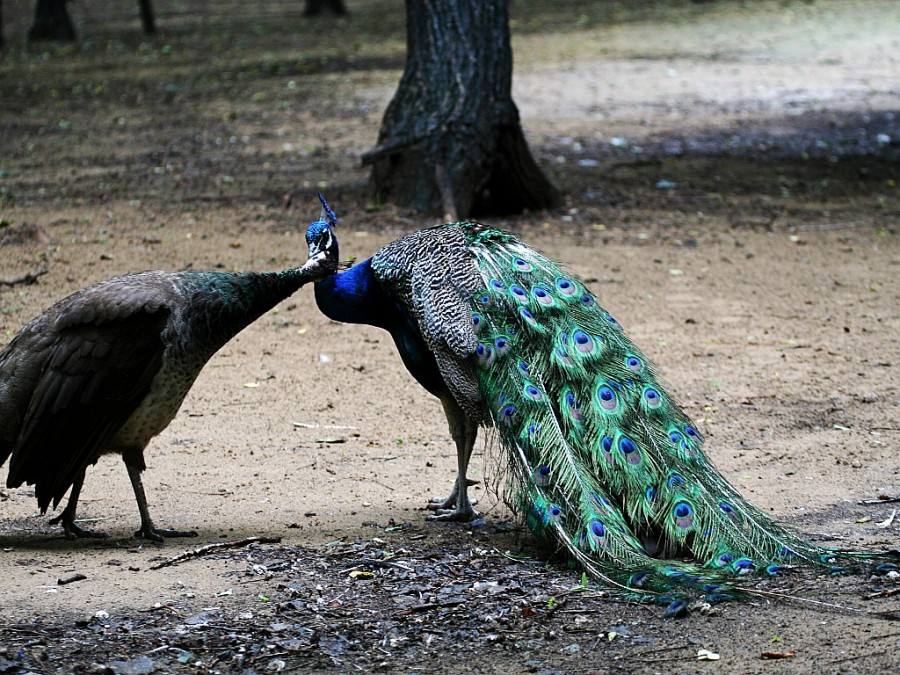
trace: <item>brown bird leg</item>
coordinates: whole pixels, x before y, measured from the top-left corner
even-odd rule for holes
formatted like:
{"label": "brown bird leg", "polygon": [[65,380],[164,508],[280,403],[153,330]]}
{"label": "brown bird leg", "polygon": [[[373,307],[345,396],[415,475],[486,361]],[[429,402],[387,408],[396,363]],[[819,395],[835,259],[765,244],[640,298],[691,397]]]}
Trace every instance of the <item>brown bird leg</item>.
{"label": "brown bird leg", "polygon": [[468,522],[481,515],[473,508],[473,504],[468,497],[468,486],[477,482],[468,480],[466,476],[468,465],[477,435],[478,425],[471,421],[451,395],[447,394],[441,398],[451,435],[457,447],[458,474],[452,493],[445,499],[434,499],[428,505],[429,509],[437,511],[436,515],[428,516],[429,520]]}
{"label": "brown bird leg", "polygon": [[150,516],[141,477],[141,471],[133,466],[126,464],[129,476],[131,480],[141,519],[141,528],[133,534],[137,538],[145,538],[160,543],[166,538],[179,537],[194,537],[199,535],[196,531],[181,531],[170,529],[159,529],[154,526]]}
{"label": "brown bird leg", "polygon": [[104,538],[108,536],[105,532],[96,532],[82,528],[74,523],[78,501],[85,477],[85,472],[83,469],[73,483],[68,501],[66,506],[60,514],[49,521],[50,525],[60,524],[64,530],[66,538]]}

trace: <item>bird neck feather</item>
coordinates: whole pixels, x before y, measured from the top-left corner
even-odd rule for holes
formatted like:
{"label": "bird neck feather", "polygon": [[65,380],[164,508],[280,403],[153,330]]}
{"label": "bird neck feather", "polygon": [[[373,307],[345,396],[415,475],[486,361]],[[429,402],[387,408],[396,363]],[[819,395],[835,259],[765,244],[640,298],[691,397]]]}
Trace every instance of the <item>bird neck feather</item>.
{"label": "bird neck feather", "polygon": [[315,294],[318,307],[329,318],[341,322],[366,324],[387,329],[391,328],[390,316],[396,313],[393,304],[381,288],[371,269],[371,259],[367,259],[344,272],[332,276],[315,284]]}

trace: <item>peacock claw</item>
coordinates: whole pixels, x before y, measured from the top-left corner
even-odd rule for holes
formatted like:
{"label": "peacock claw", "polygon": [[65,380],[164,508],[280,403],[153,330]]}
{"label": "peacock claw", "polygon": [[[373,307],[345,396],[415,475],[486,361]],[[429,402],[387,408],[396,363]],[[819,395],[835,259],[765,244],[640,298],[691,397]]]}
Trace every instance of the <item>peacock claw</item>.
{"label": "peacock claw", "polygon": [[[432,498],[425,507],[429,510],[442,511],[455,510],[454,507],[457,502],[457,495],[452,494],[445,498]],[[479,502],[477,500],[473,500],[469,503],[474,506]]]}
{"label": "peacock claw", "polygon": [[472,507],[472,502],[470,502],[467,507],[458,508],[439,508],[437,513],[432,515],[427,516],[427,520],[433,521],[450,522],[469,522],[481,516],[480,513]]}
{"label": "peacock claw", "polygon": [[134,538],[144,538],[159,543],[164,542],[165,538],[194,537],[198,536],[197,531],[182,531],[171,529],[149,527],[145,525],[139,530],[134,533]]}
{"label": "peacock claw", "polygon": [[77,525],[63,514],[59,516],[55,517],[49,521],[49,525],[61,525],[67,539],[86,538],[93,538],[98,539],[103,538],[107,538],[108,534],[104,532],[97,532],[82,528]]}
{"label": "peacock claw", "polygon": [[[436,497],[431,499],[425,507],[429,510],[444,511],[453,510],[457,507],[459,490],[458,485],[458,478],[454,483],[453,489],[450,495],[445,498]],[[477,480],[466,478],[466,488],[480,483]],[[478,503],[477,500],[469,502],[470,506]]]}

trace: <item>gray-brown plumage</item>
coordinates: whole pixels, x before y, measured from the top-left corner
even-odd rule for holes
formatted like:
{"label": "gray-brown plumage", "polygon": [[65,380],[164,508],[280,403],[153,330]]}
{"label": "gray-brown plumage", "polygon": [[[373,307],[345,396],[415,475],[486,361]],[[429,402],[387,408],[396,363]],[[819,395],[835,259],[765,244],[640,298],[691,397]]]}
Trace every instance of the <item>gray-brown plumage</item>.
{"label": "gray-brown plumage", "polygon": [[150,439],[168,426],[205,363],[218,349],[258,317],[305,284],[335,273],[337,243],[329,229],[312,226],[307,233],[310,259],[302,267],[274,273],[179,272],[150,271],[128,274],[93,285],[64,298],[23,328],[0,354],[0,466],[10,457],[8,488],[33,483],[40,510],[56,507],[71,487],[66,509],[50,523],[60,523],[69,537],[102,536],[83,529],[74,523],[78,499],[87,468],[105,454],[119,453],[126,465],[141,515],[140,536],[158,541],[167,536],[191,536],[197,533],[156,529],[149,515],[140,474],[145,468],[143,452]]}

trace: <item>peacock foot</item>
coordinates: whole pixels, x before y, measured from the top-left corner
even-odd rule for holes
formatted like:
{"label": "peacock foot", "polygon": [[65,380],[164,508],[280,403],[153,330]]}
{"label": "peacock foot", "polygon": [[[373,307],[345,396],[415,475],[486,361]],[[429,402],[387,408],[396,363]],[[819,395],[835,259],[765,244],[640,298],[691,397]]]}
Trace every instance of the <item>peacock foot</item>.
{"label": "peacock foot", "polygon": [[[428,510],[440,511],[453,510],[457,503],[457,496],[455,493],[445,498],[433,498],[425,505]],[[471,499],[470,504],[474,506],[479,501]]]}
{"label": "peacock foot", "polygon": [[166,538],[193,537],[199,536],[196,531],[184,531],[162,528],[157,528],[150,524],[143,524],[141,528],[134,533],[134,537],[148,539],[161,544]]}
{"label": "peacock foot", "polygon": [[109,535],[104,532],[97,532],[82,528],[74,523],[74,517],[64,511],[59,516],[55,517],[49,521],[49,525],[61,525],[67,539],[84,538],[105,538]]}
{"label": "peacock foot", "polygon": [[481,516],[480,513],[472,507],[472,503],[467,500],[464,505],[453,508],[438,508],[436,514],[427,516],[427,520],[433,521],[454,522],[469,522]]}
{"label": "peacock foot", "polygon": [[[458,478],[454,484],[451,494],[445,498],[432,498],[425,507],[429,510],[443,511],[456,509],[458,501]],[[467,478],[466,483],[467,487],[478,484],[479,481]],[[470,506],[478,503],[475,501],[470,501]]]}

